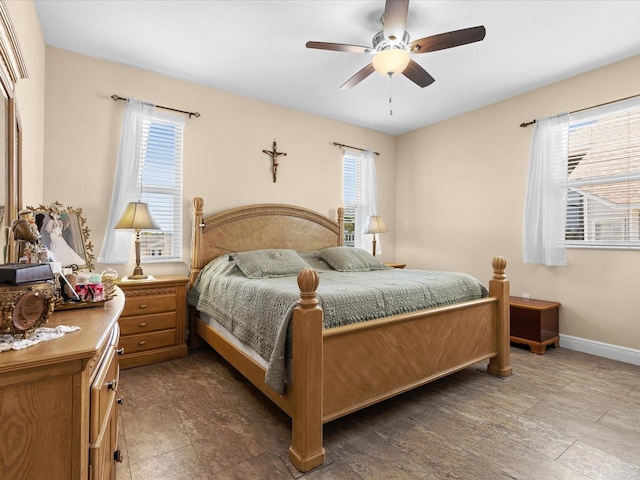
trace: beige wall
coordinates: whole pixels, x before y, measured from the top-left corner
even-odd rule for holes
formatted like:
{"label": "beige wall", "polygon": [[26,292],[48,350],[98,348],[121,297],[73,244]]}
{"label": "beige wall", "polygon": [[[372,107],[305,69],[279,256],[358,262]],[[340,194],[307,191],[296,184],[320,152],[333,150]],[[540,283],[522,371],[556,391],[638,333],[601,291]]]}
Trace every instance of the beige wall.
{"label": "beige wall", "polygon": [[[109,99],[112,94],[143,99],[160,105],[200,112],[202,117],[186,120],[184,151],[184,264],[147,264],[143,266],[146,273],[156,274],[187,271],[191,225],[191,199],[201,195],[205,201],[205,214],[250,203],[283,203],[300,205],[333,217],[342,201],[342,154],[333,141],[369,148],[381,152],[377,164],[380,213],[389,224],[391,232],[384,235],[384,259],[393,260],[395,212],[395,161],[396,137],[155,74],[54,48],[46,47],[46,113],[44,198],[46,202],[57,201],[84,209],[97,255],[102,244],[108,212],[125,102]],[[272,182],[270,158],[261,151],[270,148],[275,137],[279,150],[288,154],[280,159],[277,182]],[[122,274],[132,273],[132,263],[127,266],[113,266]],[[98,265],[97,271],[107,266]]]}
{"label": "beige wall", "polygon": [[398,140],[396,180],[396,217],[397,260],[422,268],[464,270],[486,281],[491,276],[490,259],[497,254],[508,258],[507,274],[511,282],[512,295],[528,293],[534,298],[554,300],[562,303],[560,329],[563,334],[640,350],[640,316],[637,299],[638,275],[640,271],[640,251],[569,249],[567,267],[550,267],[522,264],[522,217],[532,128],[519,128],[521,122],[566,111],[570,111],[637,94],[640,75],[640,56],[579,76],[401,136]]}
{"label": "beige wall", "polygon": [[23,173],[22,192],[23,205],[37,205],[42,201],[43,189],[44,133],[45,71],[45,45],[34,3],[30,1],[23,1],[11,0],[5,3],[15,30],[27,70],[28,78],[19,80],[15,89],[16,100],[23,134],[22,149],[22,169]]}
{"label": "beige wall", "polygon": [[[201,111],[203,117],[186,121],[184,198],[185,263],[146,266],[147,273],[186,272],[191,216],[190,200],[197,195],[204,196],[206,213],[253,202],[278,202],[299,204],[332,216],[341,200],[340,151],[331,144],[334,140],[383,152],[377,162],[381,214],[391,229],[384,237],[384,260],[406,262],[409,266],[466,271],[485,281],[490,277],[490,257],[499,254],[509,258],[507,270],[514,294],[529,293],[532,297],[561,301],[561,333],[640,350],[640,325],[635,300],[640,253],[605,250],[568,250],[568,267],[547,267],[522,264],[521,243],[522,215],[531,131],[517,127],[521,122],[637,94],[637,80],[640,76],[640,57],[633,58],[402,136],[398,138],[165,77],[44,46],[33,2],[10,0],[7,4],[28,67],[29,79],[21,80],[16,89],[24,134],[24,204],[58,201],[84,209],[97,255],[104,232],[124,104],[108,99],[112,93],[146,99],[164,105]],[[275,137],[287,157],[282,159],[277,184],[271,182],[268,159],[261,151],[269,147]],[[133,266],[116,266],[121,273],[128,273]],[[46,118],[45,113],[45,53],[46,57]]]}

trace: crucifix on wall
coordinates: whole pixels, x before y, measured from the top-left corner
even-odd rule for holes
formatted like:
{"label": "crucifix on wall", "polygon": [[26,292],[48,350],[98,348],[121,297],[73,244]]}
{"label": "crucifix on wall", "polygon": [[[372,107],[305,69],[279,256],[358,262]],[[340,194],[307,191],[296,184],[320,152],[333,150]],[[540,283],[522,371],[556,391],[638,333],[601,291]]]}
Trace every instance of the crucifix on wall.
{"label": "crucifix on wall", "polygon": [[262,149],[263,152],[271,157],[272,161],[272,166],[273,182],[276,183],[277,173],[277,169],[279,165],[278,160],[278,156],[286,156],[287,154],[283,152],[277,152],[276,140],[274,139],[272,146],[272,151]]}

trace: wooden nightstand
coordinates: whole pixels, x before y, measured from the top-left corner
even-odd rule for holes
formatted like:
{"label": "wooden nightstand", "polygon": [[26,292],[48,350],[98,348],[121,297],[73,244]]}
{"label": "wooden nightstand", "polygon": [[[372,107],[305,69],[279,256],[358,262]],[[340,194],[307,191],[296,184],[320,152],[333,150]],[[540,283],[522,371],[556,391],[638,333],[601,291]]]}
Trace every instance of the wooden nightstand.
{"label": "wooden nightstand", "polygon": [[129,368],[183,357],[188,354],[185,335],[187,313],[186,296],[186,286],[189,278],[179,275],[169,276],[156,276],[153,280],[131,281],[118,281],[118,285],[125,293],[125,306],[119,320],[121,331],[119,348],[124,348],[124,354],[120,359],[121,368]]}
{"label": "wooden nightstand", "polygon": [[406,264],[397,263],[389,262],[385,262],[385,266],[386,265],[390,267],[400,269],[404,269],[406,266]]}
{"label": "wooden nightstand", "polygon": [[510,301],[510,342],[529,345],[533,353],[544,354],[546,350],[546,346],[552,344],[557,348],[559,347],[559,309],[560,303],[556,302],[521,298],[511,296]]}

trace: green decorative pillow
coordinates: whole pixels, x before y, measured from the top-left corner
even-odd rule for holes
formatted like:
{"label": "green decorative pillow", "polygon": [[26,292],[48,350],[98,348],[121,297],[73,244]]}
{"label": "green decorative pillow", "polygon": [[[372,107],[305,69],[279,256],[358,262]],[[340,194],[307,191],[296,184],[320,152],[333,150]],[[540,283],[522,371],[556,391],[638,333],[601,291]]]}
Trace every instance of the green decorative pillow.
{"label": "green decorative pillow", "polygon": [[310,267],[318,271],[329,270],[333,270],[331,266],[320,256],[318,251],[312,251],[308,252],[299,252],[300,257],[306,262],[308,263]]}
{"label": "green decorative pillow", "polygon": [[246,277],[254,279],[290,276],[296,275],[302,270],[310,267],[297,253],[295,250],[283,249],[266,249],[234,253],[231,257]]}
{"label": "green decorative pillow", "polygon": [[366,251],[358,248],[348,247],[330,247],[317,252],[328,264],[336,270],[346,272],[361,272],[365,271],[389,269],[390,268],[376,259],[373,255]]}

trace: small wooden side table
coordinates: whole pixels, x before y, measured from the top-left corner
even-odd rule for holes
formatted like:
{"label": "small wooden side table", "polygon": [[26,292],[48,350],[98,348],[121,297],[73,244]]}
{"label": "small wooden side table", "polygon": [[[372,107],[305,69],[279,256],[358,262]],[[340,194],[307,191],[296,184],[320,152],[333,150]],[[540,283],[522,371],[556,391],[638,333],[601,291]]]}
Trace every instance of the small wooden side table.
{"label": "small wooden side table", "polygon": [[386,265],[390,267],[400,269],[404,269],[406,266],[406,264],[390,262],[385,262],[385,266]]}
{"label": "small wooden side table", "polygon": [[559,309],[560,303],[556,302],[531,299],[526,299],[510,296],[510,342],[529,345],[533,353],[545,354],[547,345],[554,345],[555,349],[559,347]]}

